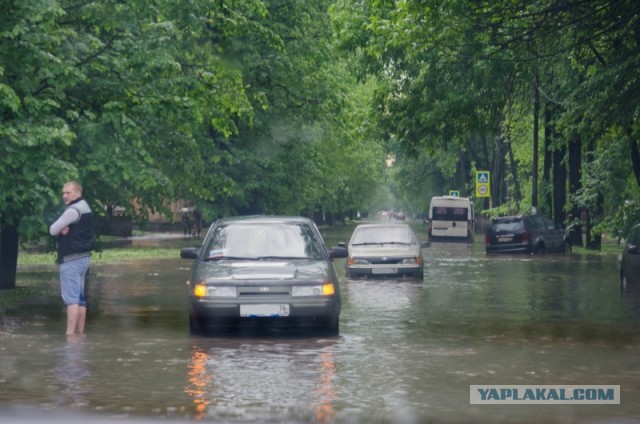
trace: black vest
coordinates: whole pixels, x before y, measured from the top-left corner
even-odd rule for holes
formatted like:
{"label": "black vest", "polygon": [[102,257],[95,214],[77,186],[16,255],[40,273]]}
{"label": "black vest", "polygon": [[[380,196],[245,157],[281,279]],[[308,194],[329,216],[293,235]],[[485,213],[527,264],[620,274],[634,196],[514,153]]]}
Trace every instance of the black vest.
{"label": "black vest", "polygon": [[87,203],[83,198],[79,198],[69,204],[66,209],[72,208],[79,212],[80,217],[76,222],[69,225],[69,232],[65,235],[59,235],[57,245],[58,263],[62,263],[71,260],[86,256],[89,256],[95,245],[95,237],[93,225],[92,213]]}

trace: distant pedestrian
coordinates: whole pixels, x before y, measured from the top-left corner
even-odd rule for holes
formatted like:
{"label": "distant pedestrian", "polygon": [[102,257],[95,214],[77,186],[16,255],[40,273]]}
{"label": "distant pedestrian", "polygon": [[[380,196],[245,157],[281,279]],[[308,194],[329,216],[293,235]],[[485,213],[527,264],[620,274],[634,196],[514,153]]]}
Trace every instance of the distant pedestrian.
{"label": "distant pedestrian", "polygon": [[202,226],[202,216],[200,211],[196,208],[194,208],[193,213],[194,224],[195,230],[195,236],[199,238],[201,234]]}
{"label": "distant pedestrian", "polygon": [[77,182],[71,181],[64,184],[62,192],[63,201],[67,207],[60,217],[50,226],[49,231],[52,236],[57,236],[57,261],[60,265],[60,278],[62,299],[66,307],[67,318],[66,335],[83,334],[85,325],[87,306],[85,296],[85,280],[89,267],[89,259],[95,243],[95,237],[93,227],[92,212],[88,204],[82,197],[82,186]]}
{"label": "distant pedestrian", "polygon": [[192,226],[189,209],[187,207],[183,207],[181,210],[181,216],[184,236],[191,235],[191,230]]}

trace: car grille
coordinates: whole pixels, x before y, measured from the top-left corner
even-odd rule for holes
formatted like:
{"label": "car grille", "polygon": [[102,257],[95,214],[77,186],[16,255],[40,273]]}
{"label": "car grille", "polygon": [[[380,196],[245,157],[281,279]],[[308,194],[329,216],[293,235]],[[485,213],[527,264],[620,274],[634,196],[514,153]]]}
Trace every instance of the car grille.
{"label": "car grille", "polygon": [[386,257],[378,258],[374,258],[368,257],[370,258],[366,258],[371,264],[380,265],[384,265],[399,264],[405,258]]}
{"label": "car grille", "polygon": [[237,287],[237,293],[238,297],[257,297],[255,296],[263,297],[290,296],[290,286],[266,286],[253,286]]}

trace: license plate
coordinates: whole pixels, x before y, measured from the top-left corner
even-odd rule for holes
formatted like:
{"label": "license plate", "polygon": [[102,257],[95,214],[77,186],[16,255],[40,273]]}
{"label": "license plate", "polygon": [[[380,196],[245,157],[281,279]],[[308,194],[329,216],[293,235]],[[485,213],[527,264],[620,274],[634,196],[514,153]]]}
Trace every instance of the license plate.
{"label": "license plate", "polygon": [[373,268],[372,270],[372,274],[397,274],[397,268]]}
{"label": "license plate", "polygon": [[498,238],[498,242],[509,242],[513,240],[513,236],[499,236]]}
{"label": "license plate", "polygon": [[290,304],[256,304],[254,305],[240,305],[240,317],[285,317],[289,316],[290,310]]}

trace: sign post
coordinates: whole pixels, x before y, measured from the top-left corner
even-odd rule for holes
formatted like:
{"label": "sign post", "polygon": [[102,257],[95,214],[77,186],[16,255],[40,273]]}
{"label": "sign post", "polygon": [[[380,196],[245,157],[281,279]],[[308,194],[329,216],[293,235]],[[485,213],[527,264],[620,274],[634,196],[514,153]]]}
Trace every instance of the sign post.
{"label": "sign post", "polygon": [[476,171],[476,197],[480,198],[481,197],[491,197],[490,186],[490,171]]}

